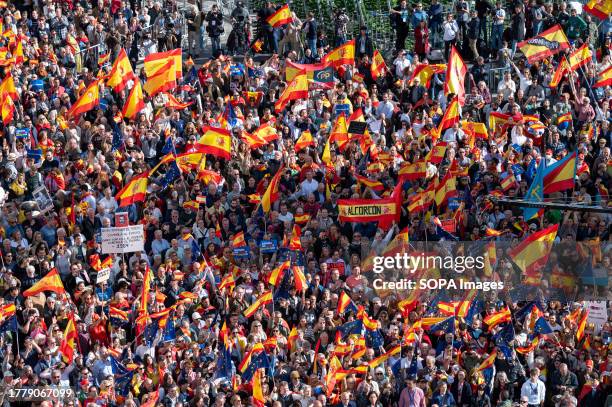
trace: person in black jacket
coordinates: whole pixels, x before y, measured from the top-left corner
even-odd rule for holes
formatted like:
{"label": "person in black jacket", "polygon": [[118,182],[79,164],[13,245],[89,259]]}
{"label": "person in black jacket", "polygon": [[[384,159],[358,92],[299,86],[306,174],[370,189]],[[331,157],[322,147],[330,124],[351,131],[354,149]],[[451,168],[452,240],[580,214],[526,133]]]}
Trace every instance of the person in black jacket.
{"label": "person in black jacket", "polygon": [[310,49],[312,57],[316,58],[317,54],[317,23],[313,12],[309,12],[308,19],[304,22],[302,26],[302,30],[305,34],[306,39],[309,50]]}
{"label": "person in black jacket", "polygon": [[373,47],[372,42],[367,32],[367,27],[361,25],[360,33],[356,39],[355,44],[355,56],[357,60],[367,55],[371,59],[373,55]]}
{"label": "person in black jacket", "polygon": [[523,6],[517,4],[515,7],[515,13],[513,14],[511,27],[512,33],[512,56],[516,52],[516,48],[517,44],[525,39],[525,15],[523,10]]}
{"label": "person in black jacket", "polygon": [[456,403],[457,407],[466,407],[471,405],[473,397],[472,389],[469,382],[466,379],[466,373],[463,369],[457,373],[457,379],[452,383],[450,387],[450,391],[454,398]]}
{"label": "person in black jacket", "polygon": [[268,1],[263,9],[259,12],[260,22],[263,26],[264,46],[269,52],[278,53],[278,46],[277,39],[275,34],[274,27],[267,22],[267,18],[274,14],[276,11],[272,2]]}
{"label": "person in black jacket", "polygon": [[590,377],[591,377],[590,391],[585,394],[581,401],[582,405],[594,407],[605,406],[606,395],[605,391],[599,386],[600,383],[598,374],[593,372]]}
{"label": "person in black jacket", "polygon": [[471,17],[468,23],[467,35],[469,43],[469,47],[473,55],[474,60],[478,59],[479,55],[477,48],[478,37],[479,35],[481,23],[478,17],[476,10],[471,11]]}
{"label": "person in black jacket", "polygon": [[399,50],[404,49],[406,39],[408,35],[410,22],[408,5],[406,0],[402,0],[399,5],[390,10],[392,19],[391,20],[396,30],[396,42],[395,46],[396,54]]}
{"label": "person in black jacket", "polygon": [[206,30],[209,35],[211,39],[212,47],[212,55],[216,58],[221,49],[220,36],[224,32],[223,23],[223,17],[216,4],[214,4],[210,12],[206,15],[206,19],[207,25]]}
{"label": "person in black jacket", "polygon": [[483,38],[485,42],[488,42],[487,21],[487,15],[493,12],[494,7],[489,0],[477,0],[475,6],[480,23],[480,29],[478,34],[479,38],[481,33],[483,34]]}

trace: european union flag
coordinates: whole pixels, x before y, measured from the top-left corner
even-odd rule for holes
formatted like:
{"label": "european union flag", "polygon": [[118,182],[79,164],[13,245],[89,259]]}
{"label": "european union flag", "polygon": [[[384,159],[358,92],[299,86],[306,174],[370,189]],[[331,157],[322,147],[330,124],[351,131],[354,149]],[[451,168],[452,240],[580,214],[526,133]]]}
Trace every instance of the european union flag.
{"label": "european union flag", "polygon": [[15,315],[13,315],[3,322],[0,326],[0,333],[10,332],[11,331],[16,332],[17,330],[17,320]]}
{"label": "european union flag", "polygon": [[366,345],[367,347],[377,349],[384,345],[384,338],[380,332],[380,330],[376,329],[378,330],[369,331],[371,330],[366,330],[365,337],[366,341]]}
{"label": "european union flag", "polygon": [[543,306],[537,301],[530,301],[514,314],[516,320],[521,321],[531,312],[534,305],[541,311],[543,311]]}
{"label": "european union flag", "polygon": [[506,358],[512,358],[512,350],[509,346],[503,345],[497,345],[497,348],[503,353]]}
{"label": "european union flag", "polygon": [[123,145],[124,141],[123,139],[123,135],[118,125],[113,121],[115,120],[111,120],[112,126],[112,136],[113,134],[111,150],[114,151],[119,150]]}
{"label": "european union flag", "polygon": [[243,382],[250,382],[256,370],[260,368],[264,368],[269,369],[270,365],[269,359],[265,351],[261,351],[256,355],[252,357],[251,362],[247,367],[245,371],[242,375]]}
{"label": "european union flag", "polygon": [[173,181],[179,177],[181,173],[179,168],[175,161],[172,161],[169,165],[169,166],[164,176],[160,182],[162,187],[162,190],[165,190]]}
{"label": "european union flag", "polygon": [[143,333],[143,338],[148,346],[150,346],[153,342],[154,341],[157,334],[159,328],[157,319],[146,325],[146,326]]}
{"label": "european union flag", "polygon": [[515,338],[515,331],[512,323],[508,322],[503,324],[502,329],[493,336],[497,345],[499,346],[505,344],[507,344]]}
{"label": "european union flag", "polygon": [[162,341],[165,342],[173,342],[176,338],[176,333],[175,329],[174,318],[172,314],[167,320],[165,328],[164,328]]}
{"label": "european union flag", "polygon": [[27,153],[27,157],[30,158],[35,159],[33,160],[37,163],[41,161],[42,157],[42,149],[27,149],[26,147]]}
{"label": "european union flag", "polygon": [[170,135],[166,140],[165,144],[162,149],[162,154],[167,154],[171,152],[175,155],[176,155],[176,151],[173,139]]}
{"label": "european union flag", "polygon": [[408,375],[416,375],[418,372],[418,359],[417,350],[416,352],[417,347],[415,347],[415,348],[408,371]]}
{"label": "european union flag", "polygon": [[354,321],[348,322],[338,327],[338,329],[340,332],[343,338],[349,335],[355,334],[359,335],[362,333],[363,329],[363,324],[361,320],[356,320]]}
{"label": "european union flag", "polygon": [[118,376],[124,375],[129,373],[129,371],[123,364],[116,360],[116,358],[112,356],[110,356],[111,360],[111,368],[114,375],[120,375]]}
{"label": "european union flag", "polygon": [[456,321],[454,316],[452,316],[438,323],[431,326],[430,328],[430,332],[443,331],[446,333],[454,333],[455,329],[455,321]]}
{"label": "european union flag", "polygon": [[547,334],[553,333],[553,330],[551,326],[548,322],[544,317],[539,317],[534,326],[534,333]]}
{"label": "european union flag", "polygon": [[528,182],[532,181],[537,170],[536,165],[537,164],[535,159],[532,159],[529,164],[525,172],[525,175]]}
{"label": "european union flag", "polygon": [[234,127],[237,123],[237,117],[235,113],[235,111],[231,103],[229,102],[228,102],[224,113],[224,117],[227,122],[229,126]]}
{"label": "european union flag", "polygon": [[200,258],[201,255],[201,251],[200,247],[195,239],[193,239],[191,244],[192,250],[192,261],[195,261]]}

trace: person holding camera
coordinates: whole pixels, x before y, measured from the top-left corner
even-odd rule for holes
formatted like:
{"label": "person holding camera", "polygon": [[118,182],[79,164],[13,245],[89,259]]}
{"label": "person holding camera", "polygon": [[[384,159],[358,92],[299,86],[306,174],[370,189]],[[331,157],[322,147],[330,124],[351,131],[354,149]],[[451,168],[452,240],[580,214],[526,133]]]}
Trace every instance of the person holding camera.
{"label": "person holding camera", "polygon": [[214,58],[218,57],[221,51],[221,45],[220,38],[224,31],[223,22],[223,16],[216,4],[214,4],[210,12],[206,15],[206,19],[207,25],[206,30],[211,39],[212,49],[212,54]]}

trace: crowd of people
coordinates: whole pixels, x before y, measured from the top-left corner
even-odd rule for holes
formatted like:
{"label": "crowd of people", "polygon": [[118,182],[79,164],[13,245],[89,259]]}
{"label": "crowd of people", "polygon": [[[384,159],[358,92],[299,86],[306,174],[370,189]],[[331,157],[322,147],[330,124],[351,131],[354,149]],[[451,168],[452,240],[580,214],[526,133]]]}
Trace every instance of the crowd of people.
{"label": "crowd of people", "polygon": [[[612,16],[597,17],[564,3],[505,2],[457,1],[450,12],[436,0],[427,5],[402,0],[389,13],[397,38],[395,51],[382,71],[372,69],[378,50],[364,25],[353,38],[346,9],[335,10],[332,30],[310,14],[274,28],[268,21],[281,5],[265,3],[255,28],[239,31],[250,15],[241,3],[231,17],[234,24],[232,43],[248,52],[244,59],[227,54],[221,41],[224,19],[218,4],[207,10],[192,0],[182,12],[177,1],[0,0],[2,154],[1,158],[0,345],[2,405],[115,406],[320,406],[365,407],[606,406],[612,387],[612,325],[608,321],[611,226],[609,194],[612,171],[610,110],[612,83],[596,86],[611,64]],[[413,250],[448,250],[453,240],[499,248],[488,253],[488,270],[467,269],[461,277],[471,281],[505,283],[504,289],[485,292],[374,288],[373,258]],[[162,92],[147,96],[134,119],[122,116],[136,78],[120,93],[104,82],[124,49],[141,84],[147,82],[142,58],[183,46],[179,77]],[[279,107],[290,67],[326,62],[325,54],[354,39],[354,60],[334,67],[334,82]],[[574,155],[577,167],[571,185],[540,197],[561,206],[540,211],[502,202],[530,195],[540,169]],[[556,224],[556,245],[534,282],[508,256],[512,248]],[[347,222],[339,204],[351,199],[377,200],[399,195],[400,215],[392,222]],[[453,99],[445,90],[445,62],[455,48],[468,66],[460,121],[436,131]],[[566,33],[572,47],[530,64],[516,45],[558,24]],[[143,250],[108,254],[101,231],[126,225],[143,225]],[[212,128],[228,129],[231,136],[230,157],[198,152],[198,139]],[[589,44],[593,58],[551,85],[559,64],[583,44]],[[70,109],[97,81],[100,97],[85,111],[73,116]],[[31,398],[34,393],[11,393],[17,389],[72,389],[74,397]],[[457,272],[443,266],[414,274],[448,278]],[[451,177],[453,198],[438,200],[438,185]],[[338,126],[339,118],[367,124],[352,134]],[[497,84],[489,80],[491,67],[507,68]],[[403,171],[424,162],[423,174],[406,177]],[[543,126],[537,129],[525,118],[536,116]],[[474,123],[483,123],[484,135],[475,131]]]}

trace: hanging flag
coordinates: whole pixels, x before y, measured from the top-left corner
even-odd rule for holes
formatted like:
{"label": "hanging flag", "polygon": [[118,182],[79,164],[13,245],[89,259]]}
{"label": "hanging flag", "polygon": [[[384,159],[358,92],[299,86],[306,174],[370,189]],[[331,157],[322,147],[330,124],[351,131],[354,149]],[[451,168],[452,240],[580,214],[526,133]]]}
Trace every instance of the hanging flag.
{"label": "hanging flag", "polygon": [[552,248],[552,243],[556,237],[559,224],[554,225],[531,234],[508,252],[509,256],[518,267],[526,274],[532,274],[538,271],[542,266],[546,264],[549,255]]}
{"label": "hanging flag", "polygon": [[569,42],[561,26],[557,24],[549,29],[540,33],[536,36],[521,42],[517,44],[521,51],[527,58],[530,64],[556,54],[570,47]]}
{"label": "hanging flag", "polygon": [[79,115],[87,112],[91,110],[99,104],[99,90],[98,81],[96,80],[90,84],[79,98],[71,107],[69,111],[67,112],[67,116],[73,118]]}
{"label": "hanging flag", "polygon": [[307,99],[308,97],[308,84],[307,75],[304,73],[300,73],[290,82],[284,90],[275,104],[275,110],[277,113],[283,111],[290,100]]}
{"label": "hanging flag", "polygon": [[375,50],[372,59],[371,67],[370,67],[372,78],[375,80],[377,80],[379,76],[383,75],[387,71],[387,67],[385,63],[384,59],[378,50]]}
{"label": "hanging flag", "polygon": [[162,68],[163,70],[170,61],[171,70],[175,73],[174,78],[182,78],[182,49],[178,48],[173,50],[164,52],[154,53],[147,55],[144,60],[144,70],[147,78],[157,75]]}
{"label": "hanging flag", "polygon": [[231,135],[229,131],[225,129],[216,128],[208,126],[204,126],[204,133],[198,141],[198,150],[204,153],[209,154],[228,160],[231,158]]}
{"label": "hanging flag", "polygon": [[464,83],[467,72],[467,67],[457,50],[454,46],[452,46],[449,57],[446,73],[446,77],[444,85],[444,90],[445,94],[452,93],[457,96],[459,103],[463,104],[465,99],[465,87]]}
{"label": "hanging flag", "polygon": [[115,198],[119,201],[119,207],[126,206],[132,204],[136,202],[141,202],[145,200],[147,191],[149,171],[143,173],[135,176],[117,193]]}
{"label": "hanging flag", "polygon": [[266,22],[275,28],[285,25],[289,23],[293,22],[292,12],[290,10],[288,4],[286,4],[280,8],[270,16],[266,18]]}
{"label": "hanging flag", "polygon": [[353,39],[349,41],[329,52],[323,57],[323,63],[329,63],[332,67],[337,68],[343,65],[354,65],[355,61],[355,40]]}
{"label": "hanging flag", "polygon": [[570,54],[569,58],[569,62],[571,71],[575,71],[581,67],[585,65],[592,60],[592,53],[587,42],[585,44]]}
{"label": "hanging flag", "polygon": [[292,269],[294,281],[294,285],[296,289],[297,292],[303,292],[308,288],[308,284],[305,277],[302,266],[295,265],[290,269]]}
{"label": "hanging flag", "polygon": [[142,111],[145,107],[143,93],[141,84],[139,79],[136,78],[133,86],[123,108],[122,113],[123,117],[133,120],[137,117],[138,113]]}
{"label": "hanging flag", "polygon": [[292,231],[291,238],[288,246],[289,250],[296,251],[302,250],[301,239],[300,241],[301,235],[301,227],[296,224],[294,224]]}
{"label": "hanging flag", "polygon": [[53,268],[52,270],[28,289],[23,292],[23,296],[26,297],[33,296],[45,291],[49,291],[53,292],[57,294],[64,294],[65,290],[57,269]]}
{"label": "hanging flag", "polygon": [[68,323],[64,331],[64,335],[59,347],[59,350],[62,355],[62,358],[65,363],[69,365],[73,363],[75,351],[77,345],[78,335],[73,315],[68,316]]}
{"label": "hanging flag", "polygon": [[300,151],[309,146],[314,146],[314,140],[310,131],[306,130],[301,133],[301,134],[295,145],[295,151],[296,153]]}
{"label": "hanging flag", "polygon": [[345,114],[341,113],[337,117],[330,134],[330,143],[335,141],[340,151],[343,152],[347,147],[349,142],[349,138],[348,127]]}
{"label": "hanging flag", "polygon": [[167,91],[175,88],[177,84],[176,80],[177,78],[175,69],[172,61],[170,61],[163,66],[152,76],[148,76],[143,88],[147,93],[151,97],[161,92]]}
{"label": "hanging flag", "polygon": [[584,336],[585,331],[588,317],[589,313],[589,309],[585,309],[583,312],[582,316],[578,323],[578,326],[576,332],[576,337],[577,341],[581,341]]}
{"label": "hanging flag", "polygon": [[548,194],[556,192],[563,191],[574,188],[577,165],[576,152],[573,152],[562,159],[545,168],[544,173],[543,185],[544,193]]}

